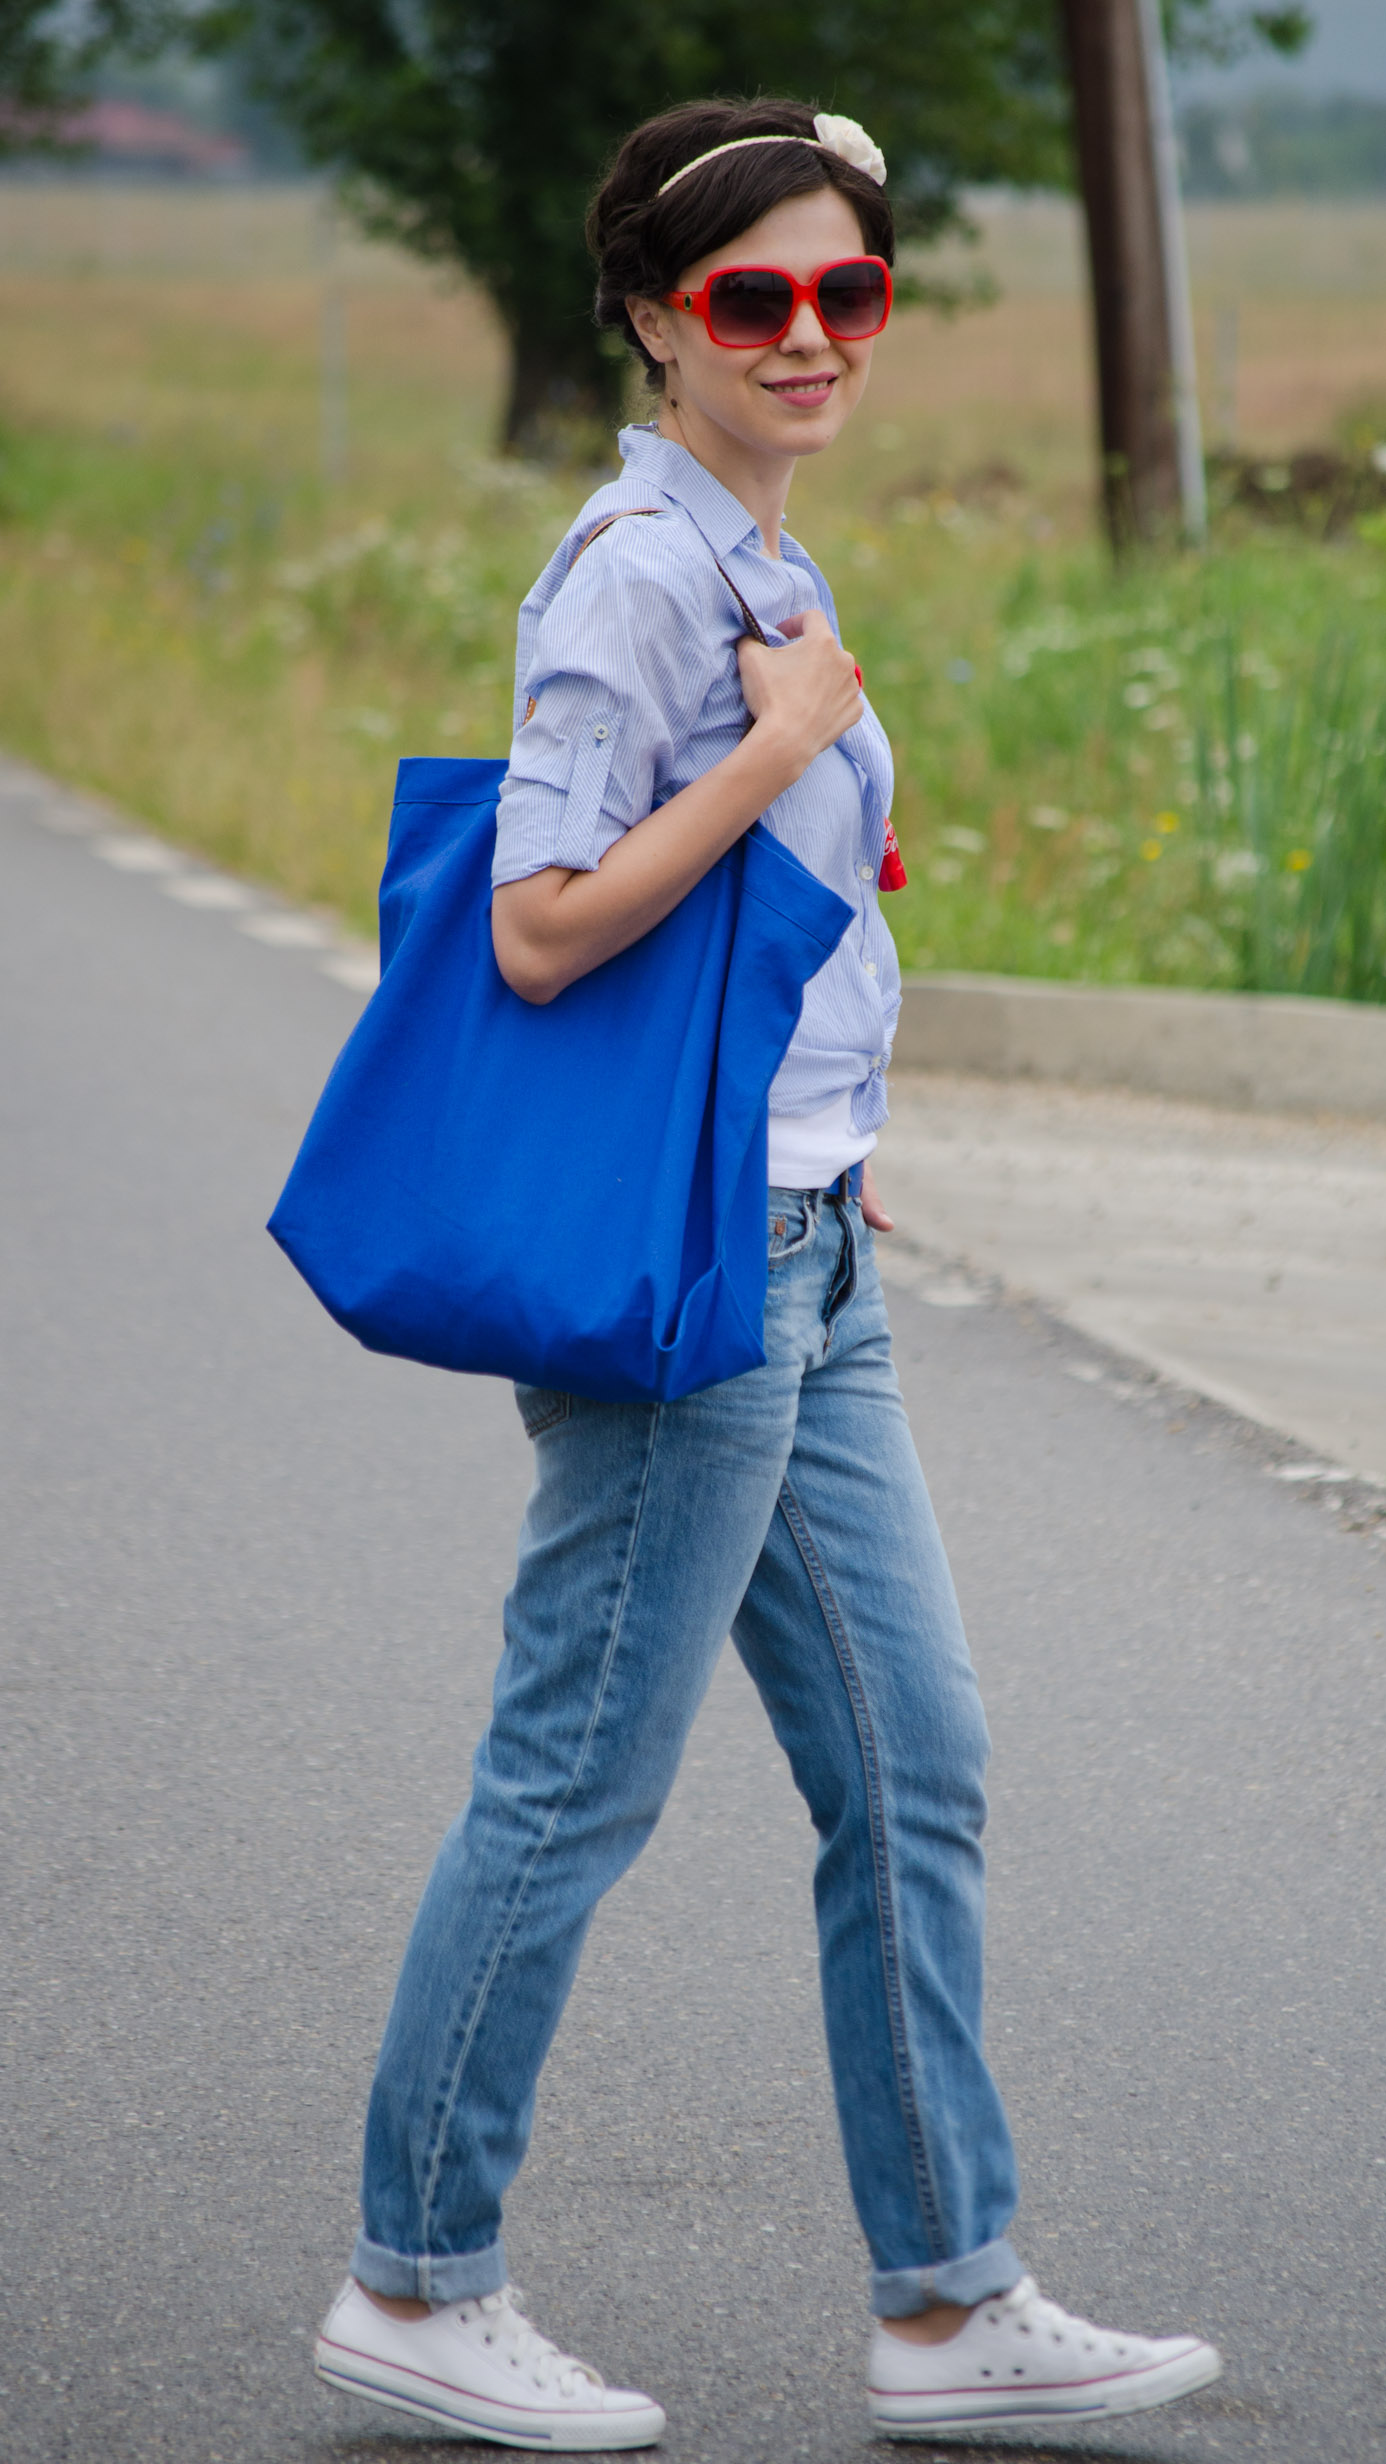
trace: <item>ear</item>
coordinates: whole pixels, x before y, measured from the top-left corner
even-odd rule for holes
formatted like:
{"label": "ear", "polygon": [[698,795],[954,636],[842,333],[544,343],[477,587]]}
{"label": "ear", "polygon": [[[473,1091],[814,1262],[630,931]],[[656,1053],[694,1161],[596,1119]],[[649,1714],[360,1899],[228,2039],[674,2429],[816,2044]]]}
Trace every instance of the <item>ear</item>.
{"label": "ear", "polygon": [[632,296],[627,298],[625,305],[636,335],[653,360],[662,365],[670,365],[677,357],[672,312],[660,304],[647,298]]}

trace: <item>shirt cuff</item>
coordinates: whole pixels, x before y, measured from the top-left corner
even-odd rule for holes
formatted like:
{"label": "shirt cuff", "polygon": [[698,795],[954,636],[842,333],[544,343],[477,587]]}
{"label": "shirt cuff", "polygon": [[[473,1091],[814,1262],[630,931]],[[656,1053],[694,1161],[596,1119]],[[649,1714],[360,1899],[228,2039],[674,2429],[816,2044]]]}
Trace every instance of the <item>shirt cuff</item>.
{"label": "shirt cuff", "polygon": [[572,747],[572,765],[566,786],[524,775],[525,747],[521,738],[511,773],[503,786],[497,821],[497,844],[492,873],[493,886],[529,876],[554,864],[572,870],[594,870],[608,847],[623,834],[623,826],[606,815],[602,809],[621,723],[612,714],[598,711],[584,724]]}

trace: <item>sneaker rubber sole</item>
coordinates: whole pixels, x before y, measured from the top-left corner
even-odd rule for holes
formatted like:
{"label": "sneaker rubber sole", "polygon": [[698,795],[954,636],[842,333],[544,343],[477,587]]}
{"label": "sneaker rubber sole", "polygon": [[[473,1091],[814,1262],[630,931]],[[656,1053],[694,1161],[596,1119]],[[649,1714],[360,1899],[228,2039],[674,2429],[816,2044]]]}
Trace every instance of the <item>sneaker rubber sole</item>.
{"label": "sneaker rubber sole", "polygon": [[891,2440],[939,2438],[974,2427],[1042,2428],[1065,2422],[1103,2419],[1162,2406],[1213,2383],[1222,2373],[1221,2357],[1211,2347],[1201,2346],[1189,2354],[1172,2358],[1145,2371],[1102,2381],[1026,2391],[1008,2398],[996,2391],[971,2389],[924,2394],[870,2394],[868,2411],[877,2433]]}
{"label": "sneaker rubber sole", "polygon": [[357,2354],[319,2339],[314,2349],[314,2368],[320,2380],[342,2392],[410,2415],[461,2436],[491,2444],[535,2450],[608,2452],[654,2445],[666,2427],[663,2411],[654,2404],[622,2412],[537,2414],[525,2406],[505,2407],[484,2397],[472,2396],[402,2367]]}

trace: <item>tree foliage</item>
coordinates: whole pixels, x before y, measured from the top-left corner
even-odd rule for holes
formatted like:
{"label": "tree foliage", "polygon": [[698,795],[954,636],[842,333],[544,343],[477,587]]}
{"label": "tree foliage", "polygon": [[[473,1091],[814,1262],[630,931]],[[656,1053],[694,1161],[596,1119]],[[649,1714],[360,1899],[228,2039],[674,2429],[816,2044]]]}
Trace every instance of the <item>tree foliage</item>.
{"label": "tree foliage", "polygon": [[511,441],[534,446],[557,410],[609,417],[619,397],[621,368],[590,322],[591,270],[581,235],[585,204],[604,163],[629,127],[670,103],[700,94],[788,90],[862,119],[885,148],[907,224],[925,234],[943,227],[965,179],[1045,180],[1062,175],[1065,115],[1046,0],[793,0],[660,0],[590,0],[579,9],[558,0],[230,0],[214,20],[217,38],[248,44],[261,85],[292,121],[309,157],[345,176],[353,205],[370,225],[427,254],[463,263],[490,291],[512,340],[513,382],[506,428]]}
{"label": "tree foliage", "polygon": [[[308,157],[339,177],[363,222],[427,255],[464,265],[490,292],[512,341],[512,383],[505,430],[510,443],[541,449],[557,417],[608,418],[618,405],[623,370],[590,319],[591,273],[581,234],[587,196],[620,137],[645,116],[693,95],[787,91],[861,119],[885,149],[904,230],[930,237],[954,219],[964,182],[1062,183],[1068,176],[1068,109],[1054,0],[754,0],[435,0],[217,0],[197,21],[201,41],[242,48],[260,89],[292,125]],[[1170,0],[1178,33],[1207,42],[1232,40],[1255,19],[1216,0]],[[1268,40],[1293,40],[1292,11],[1259,12]]]}

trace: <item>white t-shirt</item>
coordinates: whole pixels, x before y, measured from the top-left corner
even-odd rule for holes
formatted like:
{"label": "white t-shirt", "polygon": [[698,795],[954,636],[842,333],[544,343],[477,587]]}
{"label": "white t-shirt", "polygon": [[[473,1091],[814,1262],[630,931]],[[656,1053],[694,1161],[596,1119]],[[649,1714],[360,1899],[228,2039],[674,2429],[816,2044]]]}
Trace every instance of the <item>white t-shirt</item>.
{"label": "white t-shirt", "polygon": [[877,1144],[877,1132],[853,1128],[853,1090],[849,1088],[816,1112],[798,1118],[771,1113],[769,1121],[769,1186],[799,1190],[827,1188],[841,1173],[873,1152]]}

